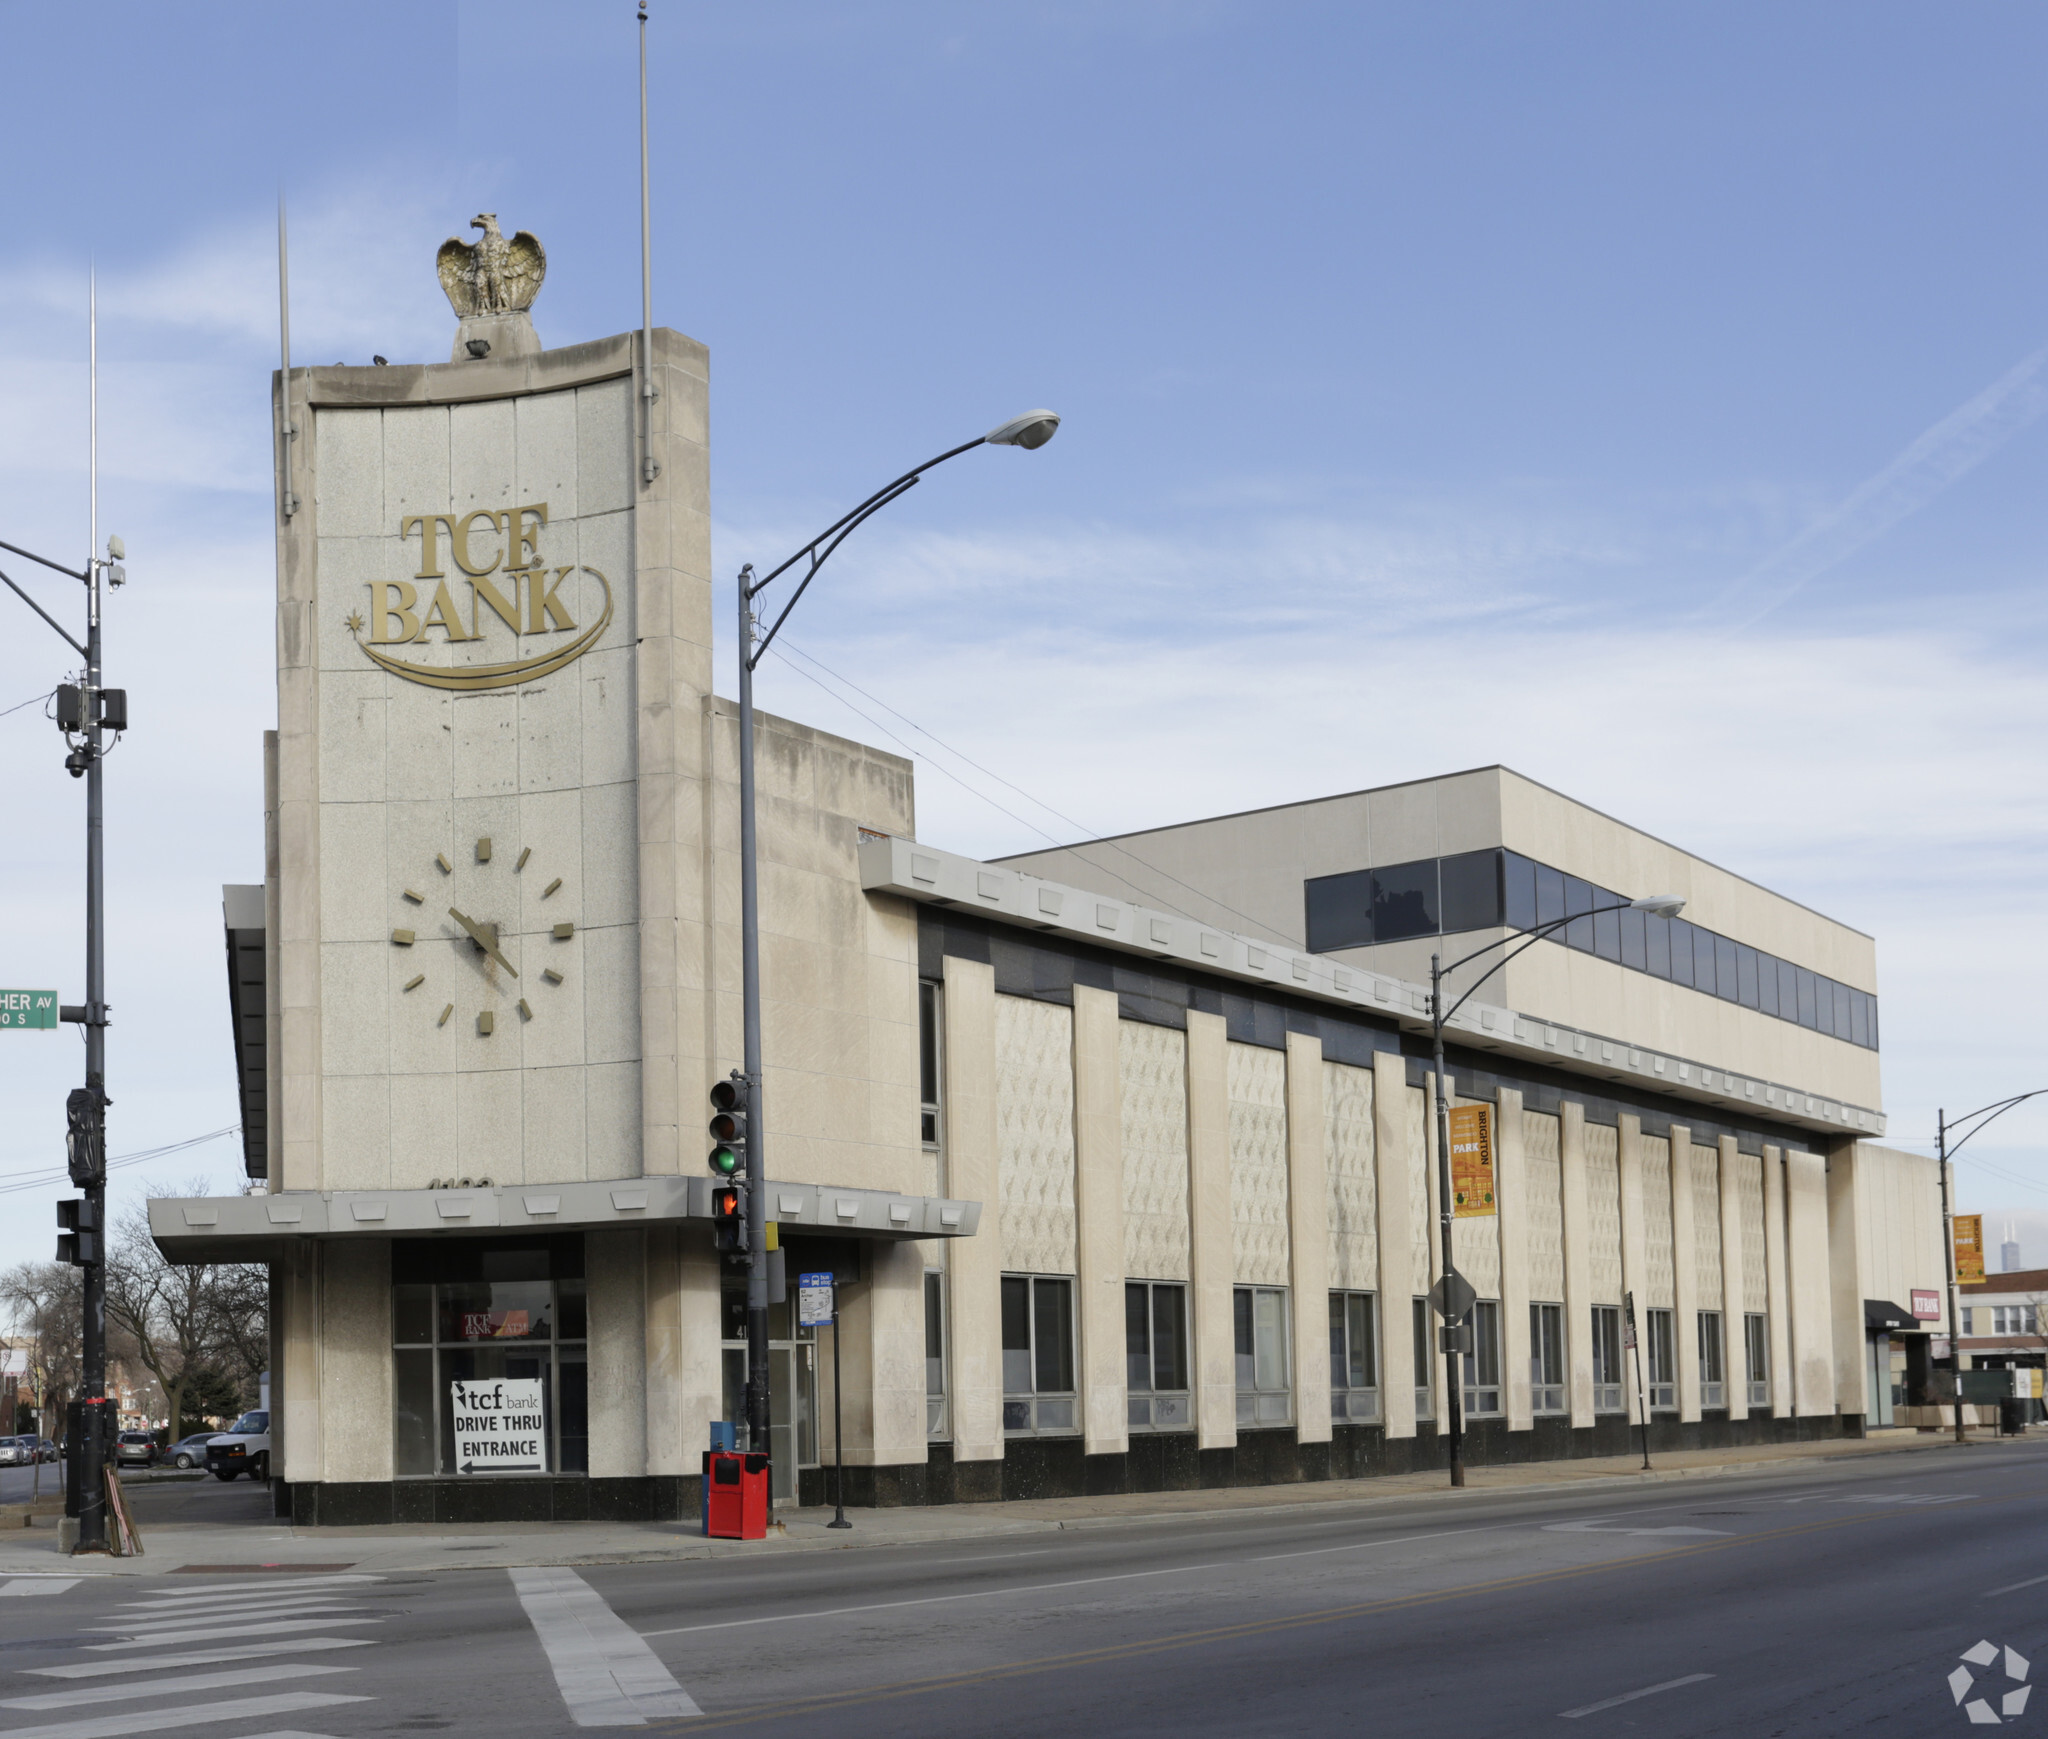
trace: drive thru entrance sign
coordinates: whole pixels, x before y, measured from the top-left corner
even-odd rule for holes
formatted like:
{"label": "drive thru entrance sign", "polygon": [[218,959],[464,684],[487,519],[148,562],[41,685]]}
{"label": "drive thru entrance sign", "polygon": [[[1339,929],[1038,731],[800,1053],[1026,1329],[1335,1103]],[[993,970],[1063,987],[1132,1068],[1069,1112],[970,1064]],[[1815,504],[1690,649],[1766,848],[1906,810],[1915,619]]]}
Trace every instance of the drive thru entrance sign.
{"label": "drive thru entrance sign", "polygon": [[478,1380],[457,1379],[450,1382],[450,1414],[453,1430],[455,1467],[463,1474],[496,1471],[546,1471],[546,1420],[540,1378]]}

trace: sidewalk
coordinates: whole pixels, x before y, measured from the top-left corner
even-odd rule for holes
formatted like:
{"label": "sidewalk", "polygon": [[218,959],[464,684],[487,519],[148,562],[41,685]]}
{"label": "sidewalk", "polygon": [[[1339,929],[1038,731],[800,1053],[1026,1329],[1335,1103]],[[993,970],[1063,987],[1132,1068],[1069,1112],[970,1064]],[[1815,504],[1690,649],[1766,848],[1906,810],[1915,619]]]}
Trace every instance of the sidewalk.
{"label": "sidewalk", "polygon": [[239,1521],[143,1525],[144,1557],[133,1559],[72,1559],[57,1555],[55,1527],[42,1518],[33,1529],[0,1531],[0,1575],[155,1575],[176,1571],[358,1572],[381,1575],[461,1568],[681,1561],[815,1550],[849,1550],[1255,1515],[1361,1510],[1402,1501],[1456,1504],[1475,1494],[1613,1489],[1618,1493],[1645,1486],[1900,1456],[1964,1456],[1999,1439],[1985,1430],[1960,1447],[1948,1435],[1901,1431],[1852,1440],[1660,1454],[1646,1473],[1635,1456],[1469,1469],[1465,1491],[1450,1490],[1441,1471],[1349,1481],[850,1512],[851,1531],[828,1531],[830,1507],[778,1512],[780,1529],[763,1542],[708,1540],[690,1523],[548,1523],[293,1529],[288,1524]]}

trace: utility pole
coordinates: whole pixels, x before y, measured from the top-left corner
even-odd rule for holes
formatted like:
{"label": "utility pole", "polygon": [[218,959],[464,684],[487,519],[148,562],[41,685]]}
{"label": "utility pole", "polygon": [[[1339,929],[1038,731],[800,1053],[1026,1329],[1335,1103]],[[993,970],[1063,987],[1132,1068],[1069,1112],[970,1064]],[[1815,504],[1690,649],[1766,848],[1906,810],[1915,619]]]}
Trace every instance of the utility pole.
{"label": "utility pole", "polygon": [[1966,1443],[1961,1354],[1961,1326],[1958,1308],[1955,1245],[1947,1152],[1947,1122],[1944,1108],[1937,1112],[1937,1158],[1941,1195],[1948,1316],[1954,1389],[1955,1434],[1957,1443]]}

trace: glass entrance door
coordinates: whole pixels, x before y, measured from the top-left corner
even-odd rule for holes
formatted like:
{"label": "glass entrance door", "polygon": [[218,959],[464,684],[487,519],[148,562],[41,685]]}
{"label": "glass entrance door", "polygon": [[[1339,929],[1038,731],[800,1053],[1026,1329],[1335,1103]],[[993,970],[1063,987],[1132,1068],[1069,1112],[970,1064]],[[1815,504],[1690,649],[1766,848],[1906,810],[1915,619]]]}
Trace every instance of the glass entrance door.
{"label": "glass entrance door", "polygon": [[[817,1465],[815,1347],[809,1340],[770,1342],[770,1421],[771,1493],[774,1503],[794,1506],[798,1499],[798,1469]],[[736,1425],[736,1441],[742,1449],[750,1448],[744,1422],[746,1347],[728,1342],[723,1348],[722,1363],[724,1417]]]}

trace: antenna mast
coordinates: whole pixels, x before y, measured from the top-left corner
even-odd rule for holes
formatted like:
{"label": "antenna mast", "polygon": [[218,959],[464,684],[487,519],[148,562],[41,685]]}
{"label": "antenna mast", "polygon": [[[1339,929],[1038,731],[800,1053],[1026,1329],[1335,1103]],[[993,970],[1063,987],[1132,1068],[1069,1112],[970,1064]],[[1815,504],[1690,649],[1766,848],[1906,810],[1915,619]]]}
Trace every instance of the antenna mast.
{"label": "antenna mast", "polygon": [[661,469],[652,454],[652,412],[657,393],[652,374],[651,265],[646,32],[647,26],[647,0],[638,0],[639,43],[640,169],[643,314],[641,355],[642,359],[642,485],[650,485]]}
{"label": "antenna mast", "polygon": [[288,239],[285,200],[280,187],[278,210],[278,240],[281,366],[279,404],[279,482],[281,511],[288,521],[293,515],[298,504],[291,490],[291,442],[296,433],[291,417],[289,382],[290,377]]}

